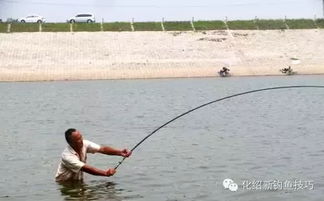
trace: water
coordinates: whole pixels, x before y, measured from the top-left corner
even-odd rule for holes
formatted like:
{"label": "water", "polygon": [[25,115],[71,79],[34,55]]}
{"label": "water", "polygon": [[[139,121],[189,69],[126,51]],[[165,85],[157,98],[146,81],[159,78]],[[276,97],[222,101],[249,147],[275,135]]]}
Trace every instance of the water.
{"label": "water", "polygon": [[[162,200],[292,200],[321,200],[324,192],[324,174],[322,169],[324,160],[323,113],[324,89],[288,89],[256,93],[238,97],[214,104],[196,111],[172,123],[155,134],[135,150],[132,157],[123,163],[114,177],[108,178],[86,175],[85,182],[61,185],[54,182],[54,175],[62,152],[66,145],[63,134],[68,127],[75,127],[81,131],[85,138],[98,143],[122,148],[126,147],[130,148],[156,128],[179,114],[199,105],[235,93],[261,88],[286,85],[324,85],[324,76],[280,76],[276,77],[257,77],[193,79],[129,80],[66,82],[0,83],[1,100],[0,145],[0,200]],[[303,182],[304,189],[287,188],[252,189],[246,184],[250,181],[260,181]],[[96,154],[88,154],[88,164],[103,169],[114,167],[121,158]],[[222,183],[225,178],[230,178],[239,185],[238,191],[232,192],[223,188]]]}

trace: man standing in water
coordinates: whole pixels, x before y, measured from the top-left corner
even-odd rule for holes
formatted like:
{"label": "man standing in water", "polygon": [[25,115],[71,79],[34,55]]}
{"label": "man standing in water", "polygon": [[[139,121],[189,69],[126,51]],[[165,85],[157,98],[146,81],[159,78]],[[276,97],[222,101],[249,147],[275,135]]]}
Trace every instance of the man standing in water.
{"label": "man standing in water", "polygon": [[104,176],[111,176],[115,174],[116,170],[113,168],[105,170],[101,170],[86,164],[87,153],[100,153],[108,155],[115,155],[124,157],[128,157],[131,155],[131,151],[124,149],[120,150],[116,149],[106,146],[101,146],[87,140],[83,140],[81,133],[77,130],[73,128],[69,128],[65,133],[65,137],[68,144],[67,148],[63,151],[62,155],[62,159],[60,163],[55,177],[56,181],[60,182],[74,180],[83,180],[83,172],[85,172],[93,175]]}

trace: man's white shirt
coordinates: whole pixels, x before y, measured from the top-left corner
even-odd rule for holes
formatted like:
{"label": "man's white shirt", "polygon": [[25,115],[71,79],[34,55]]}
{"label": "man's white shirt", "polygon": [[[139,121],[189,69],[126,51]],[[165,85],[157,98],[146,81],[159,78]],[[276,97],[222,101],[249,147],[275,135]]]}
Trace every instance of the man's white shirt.
{"label": "man's white shirt", "polygon": [[56,181],[78,180],[82,180],[83,178],[83,173],[80,169],[85,165],[87,157],[87,153],[95,153],[99,151],[100,147],[101,146],[97,144],[87,140],[83,140],[83,144],[81,156],[77,153],[75,151],[70,145],[68,145],[62,154],[62,158],[57,170],[56,176],[55,177]]}

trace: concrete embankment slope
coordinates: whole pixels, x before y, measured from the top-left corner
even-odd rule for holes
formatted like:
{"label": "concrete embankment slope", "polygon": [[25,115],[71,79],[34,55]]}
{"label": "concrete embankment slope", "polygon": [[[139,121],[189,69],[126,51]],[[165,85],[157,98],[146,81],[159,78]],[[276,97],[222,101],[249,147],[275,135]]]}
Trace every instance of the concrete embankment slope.
{"label": "concrete embankment slope", "polygon": [[300,74],[324,74],[324,30],[318,29],[311,30],[305,30],[229,31],[183,32],[97,32],[59,33],[22,33],[0,34],[0,81],[22,81],[55,80],[109,79],[150,78],[217,76],[217,71],[224,66],[228,66],[233,76],[256,75],[280,75],[279,69],[290,66]]}

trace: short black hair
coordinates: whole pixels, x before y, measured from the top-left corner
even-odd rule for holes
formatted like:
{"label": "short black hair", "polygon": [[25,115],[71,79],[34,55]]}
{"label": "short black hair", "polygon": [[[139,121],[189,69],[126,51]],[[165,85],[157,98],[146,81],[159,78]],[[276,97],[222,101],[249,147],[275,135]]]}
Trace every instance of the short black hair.
{"label": "short black hair", "polygon": [[65,138],[68,144],[72,143],[71,142],[71,137],[72,133],[76,131],[76,129],[74,128],[69,128],[69,129],[65,131]]}

